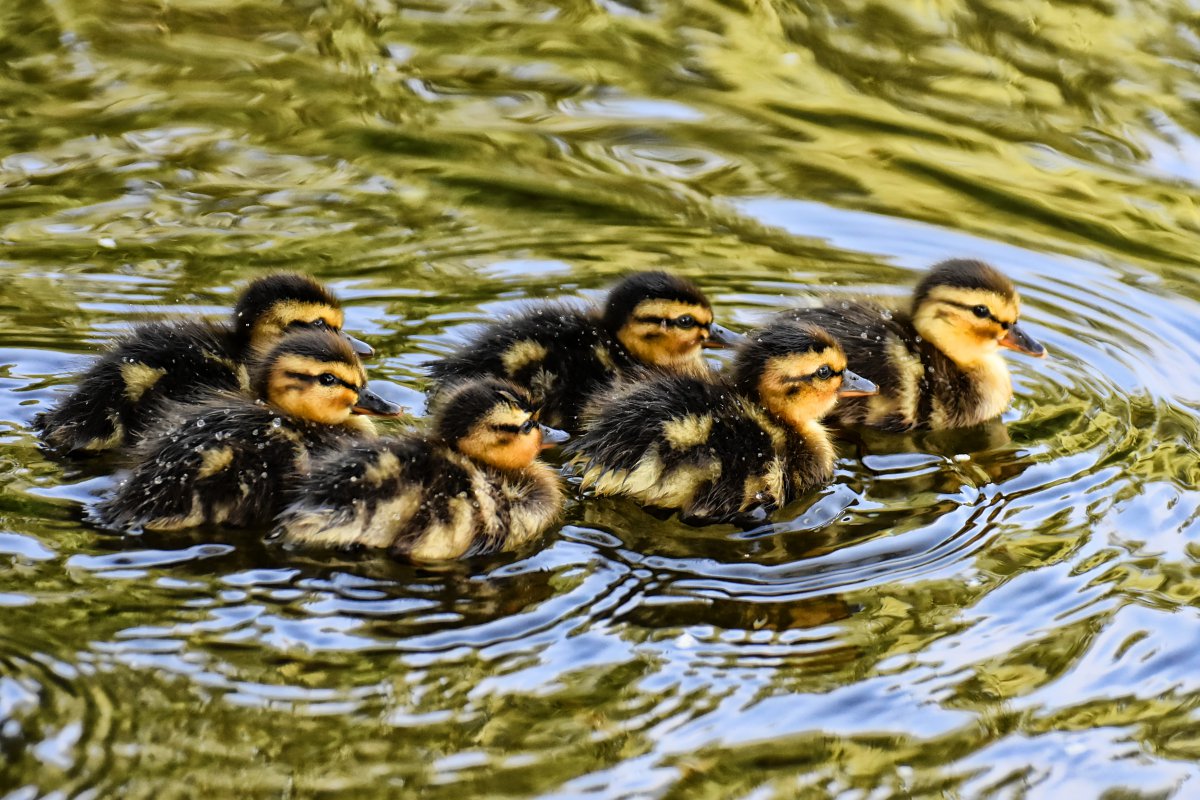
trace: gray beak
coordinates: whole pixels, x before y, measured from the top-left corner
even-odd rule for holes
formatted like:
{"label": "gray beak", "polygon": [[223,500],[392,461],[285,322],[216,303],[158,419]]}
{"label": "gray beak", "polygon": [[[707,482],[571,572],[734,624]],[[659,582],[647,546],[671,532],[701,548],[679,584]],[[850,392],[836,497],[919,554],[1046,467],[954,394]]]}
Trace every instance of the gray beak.
{"label": "gray beak", "polygon": [[546,449],[566,442],[571,437],[567,432],[544,425],[538,425],[542,436],[542,448]]}
{"label": "gray beak", "polygon": [[1007,333],[999,342],[1000,346],[1006,348],[1039,358],[1046,356],[1046,349],[1023,329],[1019,325],[1014,323]]}
{"label": "gray beak", "polygon": [[368,357],[373,356],[375,352],[371,346],[363,341],[356,338],[343,331],[341,335],[351,346],[355,353],[361,356]]}
{"label": "gray beak", "polygon": [[720,349],[732,347],[737,345],[744,341],[745,337],[713,322],[709,327],[709,338],[702,343],[705,348],[716,349]]}
{"label": "gray beak", "polygon": [[356,414],[371,416],[393,417],[401,415],[404,411],[403,407],[385,400],[365,387],[359,393],[357,402],[352,411]]}
{"label": "gray beak", "polygon": [[874,395],[878,393],[878,386],[873,382],[845,368],[842,375],[842,383],[838,391],[839,397],[850,397]]}

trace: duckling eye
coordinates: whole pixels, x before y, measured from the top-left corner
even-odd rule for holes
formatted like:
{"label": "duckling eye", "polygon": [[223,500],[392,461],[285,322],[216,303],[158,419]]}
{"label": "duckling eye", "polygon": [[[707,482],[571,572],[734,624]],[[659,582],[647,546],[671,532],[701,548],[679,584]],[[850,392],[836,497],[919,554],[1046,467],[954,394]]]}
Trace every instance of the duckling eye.
{"label": "duckling eye", "polygon": [[687,330],[696,326],[697,322],[693,316],[689,315],[684,315],[677,318],[673,321],[674,326],[683,330]]}
{"label": "duckling eye", "polygon": [[309,328],[317,330],[329,330],[329,326],[322,317],[312,321],[306,321],[301,319],[293,320],[286,326],[290,329],[303,328]]}
{"label": "duckling eye", "polygon": [[339,382],[337,377],[330,373],[321,374],[318,379],[319,383],[324,386],[334,386]]}
{"label": "duckling eye", "polygon": [[538,424],[532,419],[530,419],[521,425],[519,430],[521,434],[527,434],[531,432]]}
{"label": "duckling eye", "polygon": [[816,372],[815,374],[818,379],[825,380],[831,378],[833,375],[833,371],[829,365],[822,365]]}
{"label": "duckling eye", "polygon": [[982,319],[990,316],[990,312],[986,305],[976,305],[971,309],[975,316]]}

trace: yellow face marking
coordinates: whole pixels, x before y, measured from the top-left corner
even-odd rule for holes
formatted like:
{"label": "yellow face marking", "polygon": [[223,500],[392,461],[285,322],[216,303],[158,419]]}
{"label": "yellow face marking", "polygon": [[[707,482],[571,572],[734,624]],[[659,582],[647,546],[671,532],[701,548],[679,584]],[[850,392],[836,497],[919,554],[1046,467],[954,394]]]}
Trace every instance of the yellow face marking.
{"label": "yellow face marking", "polygon": [[344,322],[344,312],[339,308],[320,303],[313,303],[285,300],[272,305],[255,323],[251,331],[250,343],[252,347],[262,349],[268,348],[281,338],[293,323],[309,325],[319,320],[329,329],[336,332],[342,329]]}
{"label": "yellow face marking", "polygon": [[[760,400],[765,407],[795,430],[800,430],[816,422],[831,411],[837,401],[837,393],[843,381],[840,373],[846,369],[846,359],[840,348],[828,347],[820,353],[798,353],[772,358],[767,362],[759,383]],[[829,369],[830,377],[821,377],[820,372],[824,367]]]}
{"label": "yellow face marking", "polygon": [[513,344],[502,354],[501,361],[507,375],[511,377],[529,365],[543,361],[548,354],[548,349],[536,341],[524,340]]}
{"label": "yellow face marking", "polygon": [[[991,291],[963,289],[951,287],[936,287],[916,310],[913,321],[918,333],[963,368],[972,368],[997,352],[1000,339],[1006,335],[1007,329],[1019,319],[1020,304],[1018,296],[1007,297]],[[974,313],[976,306],[987,312],[982,317]]]}
{"label": "yellow face marking", "polygon": [[124,393],[131,402],[135,403],[167,373],[167,369],[154,368],[140,362],[123,363],[120,368],[121,377],[125,386]]}
{"label": "yellow face marking", "polygon": [[365,372],[360,365],[352,365],[341,362],[326,362],[297,355],[285,355],[273,365],[267,388],[267,401],[291,415],[322,424],[335,425],[346,421],[358,400],[359,392],[337,382],[327,385],[320,383],[320,376],[329,373],[340,381],[362,388],[366,381]]}
{"label": "yellow face marking", "polygon": [[992,315],[1001,321],[1011,323],[1015,322],[1019,315],[1019,296],[1008,297],[992,291],[973,289],[964,289],[952,287],[937,287],[930,295],[930,299],[941,302],[957,303],[961,306],[973,307],[977,305],[984,305]]}
{"label": "yellow face marking", "polygon": [[637,321],[639,317],[651,317],[673,319],[686,315],[692,315],[700,325],[710,325],[713,320],[712,310],[700,305],[680,301],[661,299],[644,300],[636,306],[631,317],[632,321]]}
{"label": "yellow face marking", "polygon": [[[537,457],[541,450],[542,440],[540,429],[529,412],[506,403],[501,403],[496,406],[473,427],[468,434],[456,443],[456,448],[462,453],[472,459],[505,471],[519,470],[528,467]],[[531,421],[535,423],[527,430],[523,430]]]}
{"label": "yellow face marking", "polygon": [[[699,305],[670,300],[652,299],[638,304],[628,320],[617,333],[618,340],[634,358],[644,363],[681,372],[694,372],[705,369],[701,348],[708,335],[707,326],[713,322],[712,310]],[[695,323],[687,327],[681,327],[673,322],[689,318]]]}
{"label": "yellow face marking", "polygon": [[225,446],[203,451],[201,458],[201,464],[196,476],[198,480],[209,477],[227,468],[232,462],[234,454],[231,447]]}
{"label": "yellow face marking", "polygon": [[676,450],[683,450],[702,445],[707,442],[712,430],[713,420],[712,415],[692,415],[670,420],[664,424],[662,429],[664,437],[672,448]]}
{"label": "yellow face marking", "polygon": [[338,361],[331,362],[318,360],[297,355],[285,355],[276,362],[274,371],[284,373],[291,372],[316,377],[326,373],[331,373],[340,380],[356,386],[363,386],[366,382],[366,372],[360,365],[353,365]]}

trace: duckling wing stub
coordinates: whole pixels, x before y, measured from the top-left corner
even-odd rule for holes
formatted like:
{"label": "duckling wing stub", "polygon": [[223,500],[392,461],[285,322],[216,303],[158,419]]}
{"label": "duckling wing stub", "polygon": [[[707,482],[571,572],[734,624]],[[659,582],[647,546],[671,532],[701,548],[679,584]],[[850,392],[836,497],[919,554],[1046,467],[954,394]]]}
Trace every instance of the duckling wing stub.
{"label": "duckling wing stub", "polygon": [[583,433],[569,447],[584,484],[601,495],[621,495],[634,498],[647,505],[680,510],[687,520],[701,525],[725,519],[738,512],[767,480],[759,478],[776,455],[772,439],[747,411],[744,400],[723,384],[696,378],[666,375],[619,387],[602,396],[586,413]]}
{"label": "duckling wing stub", "polygon": [[437,442],[406,436],[357,443],[327,452],[315,460],[308,475],[297,481],[288,494],[289,500],[277,518],[273,536],[294,545],[343,549],[369,548],[386,551],[391,556],[419,562],[440,561],[492,553],[522,545],[543,532],[561,512],[562,499],[557,475],[543,464],[518,471],[490,470]]}
{"label": "duckling wing stub", "polygon": [[676,386],[674,381],[657,381],[647,373],[646,380],[622,384],[600,395],[584,412],[581,432],[566,443],[564,450],[585,473],[594,472],[596,476],[634,471],[656,452],[663,439],[662,425],[674,418],[686,416],[688,407],[685,388]]}
{"label": "duckling wing stub", "polygon": [[205,323],[178,322],[144,324],[120,341],[84,373],[75,389],[34,421],[45,444],[54,451],[75,455],[101,452],[134,443],[161,417],[159,411],[166,401],[195,402],[214,390],[239,391],[245,384],[244,370],[232,359],[227,331]]}
{"label": "duckling wing stub", "polygon": [[618,369],[629,362],[623,351],[586,311],[566,304],[549,304],[534,308],[490,326],[456,352],[429,365],[429,373],[434,382],[430,396],[434,403],[451,386],[466,379],[487,376],[504,377],[529,390],[536,404],[542,407],[541,420],[549,425],[573,431],[578,429],[580,412],[589,398],[612,380]]}
{"label": "duckling wing stub", "polygon": [[261,526],[270,520],[282,495],[282,485],[296,469],[298,435],[284,424],[276,425],[277,415],[262,407],[248,404],[244,407],[201,406],[138,447],[139,462],[127,480],[97,507],[95,517],[105,526],[117,529],[143,528],[161,530],[179,529],[206,524],[222,524],[237,527]]}
{"label": "duckling wing stub", "polygon": [[458,537],[465,552],[477,529],[477,511],[466,498],[473,493],[471,477],[461,464],[451,462],[441,448],[414,437],[401,437],[364,442],[331,451],[316,460],[307,476],[297,481],[288,492],[288,501],[276,520],[274,536],[298,545],[337,548],[364,547],[386,549],[394,555],[405,556],[411,553],[420,541],[432,533],[445,538]]}

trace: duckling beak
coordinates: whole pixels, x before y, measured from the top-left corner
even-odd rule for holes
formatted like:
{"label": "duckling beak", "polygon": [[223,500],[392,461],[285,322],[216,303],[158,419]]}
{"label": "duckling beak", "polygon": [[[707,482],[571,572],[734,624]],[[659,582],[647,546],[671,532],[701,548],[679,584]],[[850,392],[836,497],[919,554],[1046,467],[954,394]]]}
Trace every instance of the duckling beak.
{"label": "duckling beak", "polygon": [[878,386],[873,382],[845,368],[842,375],[842,383],[837,393],[839,397],[849,397],[866,396],[878,394]]}
{"label": "duckling beak", "polygon": [[364,387],[359,393],[356,405],[352,408],[352,412],[359,415],[391,417],[398,416],[404,412],[403,407],[387,401]]}
{"label": "duckling beak", "polygon": [[1000,346],[1038,358],[1045,357],[1046,353],[1045,347],[1036,340],[1017,324],[1014,323],[1003,338],[999,340]]}
{"label": "duckling beak", "polygon": [[549,427],[545,425],[538,425],[542,436],[542,449],[548,449],[565,442],[571,437],[567,432]]}
{"label": "duckling beak", "polygon": [[365,342],[354,337],[343,331],[341,335],[350,345],[354,352],[361,356],[368,357],[373,356],[375,352],[373,348]]}
{"label": "duckling beak", "polygon": [[709,337],[703,341],[703,347],[710,349],[721,349],[733,347],[745,340],[745,337],[726,328],[715,323],[709,325]]}

